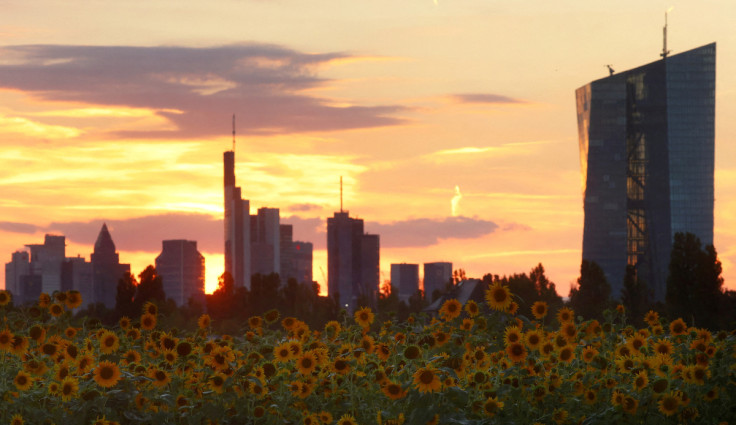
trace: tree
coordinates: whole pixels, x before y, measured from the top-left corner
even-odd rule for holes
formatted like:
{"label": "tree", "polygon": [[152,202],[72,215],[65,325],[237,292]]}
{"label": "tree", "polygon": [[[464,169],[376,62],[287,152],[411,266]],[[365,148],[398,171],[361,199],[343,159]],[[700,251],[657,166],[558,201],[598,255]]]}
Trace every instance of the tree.
{"label": "tree", "polygon": [[211,294],[206,296],[206,301],[208,314],[214,319],[219,320],[230,318],[234,312],[234,281],[231,274],[229,272],[225,272],[218,277],[218,288]]}
{"label": "tree", "polygon": [[570,298],[570,305],[576,313],[582,316],[586,319],[602,319],[602,311],[609,307],[611,288],[601,267],[593,261],[583,260],[581,264],[580,276],[577,280],[577,288],[571,288],[569,296]]}
{"label": "tree", "polygon": [[117,287],[115,312],[120,317],[125,316],[132,318],[141,313],[136,309],[135,300],[136,292],[138,284],[134,276],[130,273],[127,273],[119,279]]}
{"label": "tree", "polygon": [[163,282],[161,276],[158,275],[154,266],[149,265],[138,275],[139,281],[135,298],[135,306],[140,309],[147,301],[157,301],[162,304],[166,297],[163,288]]}
{"label": "tree", "polygon": [[627,265],[621,295],[621,302],[624,306],[627,313],[627,317],[631,319],[635,324],[642,325],[645,313],[650,309],[652,296],[645,282],[638,278],[636,267],[632,265]]}
{"label": "tree", "polygon": [[698,237],[691,233],[677,232],[674,237],[668,273],[666,299],[668,313],[672,319],[680,317],[690,322],[691,325],[715,329],[720,327],[721,321],[719,314],[719,307],[722,303],[721,299],[724,295],[722,288],[723,280],[721,276],[722,267],[713,244],[701,249],[701,242]]}

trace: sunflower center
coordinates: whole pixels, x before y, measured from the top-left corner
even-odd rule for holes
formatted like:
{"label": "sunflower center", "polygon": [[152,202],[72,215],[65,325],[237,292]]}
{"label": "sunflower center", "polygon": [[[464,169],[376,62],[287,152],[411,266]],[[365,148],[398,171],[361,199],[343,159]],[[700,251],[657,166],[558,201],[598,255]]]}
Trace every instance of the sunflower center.
{"label": "sunflower center", "polygon": [[111,367],[103,366],[105,367],[102,367],[99,374],[101,378],[107,380],[112,378],[114,374],[114,372]]}
{"label": "sunflower center", "polygon": [[425,370],[420,375],[420,380],[423,384],[428,385],[432,383],[434,379],[435,374],[431,371]]}

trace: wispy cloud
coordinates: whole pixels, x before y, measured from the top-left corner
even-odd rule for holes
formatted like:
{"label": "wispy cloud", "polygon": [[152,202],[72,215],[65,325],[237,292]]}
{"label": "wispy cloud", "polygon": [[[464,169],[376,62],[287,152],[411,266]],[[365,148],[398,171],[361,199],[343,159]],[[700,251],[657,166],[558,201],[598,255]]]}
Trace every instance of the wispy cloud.
{"label": "wispy cloud", "polygon": [[381,235],[381,247],[418,247],[435,245],[443,239],[472,239],[484,236],[498,230],[499,226],[495,222],[483,219],[460,216],[456,217],[436,218],[420,218],[397,221],[389,223],[379,223],[367,222],[365,226],[367,231]]}
{"label": "wispy cloud", "polygon": [[337,52],[316,54],[305,53],[272,44],[247,43],[227,46],[198,48],[182,47],[81,46],[57,45],[25,45],[0,48],[0,55],[14,59],[0,63],[0,87],[27,92],[42,100],[71,102],[92,105],[91,114],[96,115],[108,108],[149,109],[167,121],[169,125],[144,130],[118,131],[116,135],[122,137],[166,138],[201,137],[227,133],[230,116],[234,113],[238,116],[238,132],[253,134],[280,134],[338,130],[396,125],[404,122],[397,116],[404,108],[398,105],[368,105],[352,104],[333,106],[331,100],[310,94],[308,90],[330,84],[329,80],[317,76],[319,67],[353,58],[350,54]]}
{"label": "wispy cloud", "polygon": [[464,93],[462,94],[455,94],[448,96],[454,101],[458,103],[471,103],[494,104],[519,104],[526,103],[526,101],[509,97],[503,95],[487,93]]}

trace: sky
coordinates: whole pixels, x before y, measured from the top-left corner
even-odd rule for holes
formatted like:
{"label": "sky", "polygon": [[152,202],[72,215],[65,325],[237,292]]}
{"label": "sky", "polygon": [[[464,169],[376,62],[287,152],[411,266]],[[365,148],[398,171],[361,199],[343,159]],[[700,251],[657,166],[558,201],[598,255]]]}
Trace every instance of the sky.
{"label": "sky", "polygon": [[390,278],[390,263],[448,261],[468,275],[527,273],[540,262],[563,297],[579,274],[582,251],[583,204],[574,91],[578,87],[608,75],[607,64],[620,72],[660,59],[664,15],[668,8],[668,49],[675,54],[713,42],[717,42],[716,101],[715,245],[722,263],[726,288],[736,289],[736,124],[736,61],[735,2],[724,0],[613,1],[375,0],[371,1],[293,0],[14,1],[0,0],[0,221],[0,254],[6,263],[23,245],[41,243],[46,233],[67,235],[67,256],[89,257],[102,223],[107,223],[122,260],[137,274],[156,259],[164,239],[195,239],[206,260],[206,289],[212,292],[223,269],[223,227],[222,152],[232,148],[232,114],[236,114],[236,180],[254,210],[266,206],[281,209],[282,222],[294,225],[294,239],[314,242],[314,279],[326,287],[326,219],[340,209],[339,180],[344,177],[344,209],[365,221],[366,231],[381,234],[381,280]]}

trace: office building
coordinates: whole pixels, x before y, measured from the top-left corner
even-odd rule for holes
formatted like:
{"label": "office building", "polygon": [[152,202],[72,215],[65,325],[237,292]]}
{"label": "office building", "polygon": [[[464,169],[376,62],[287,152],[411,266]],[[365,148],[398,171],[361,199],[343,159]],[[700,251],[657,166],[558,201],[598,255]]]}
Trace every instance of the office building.
{"label": "office building", "polygon": [[250,277],[252,273],[251,264],[251,245],[250,204],[248,200],[242,199],[241,188],[235,185],[235,156],[234,151],[227,151],[223,153],[224,175],[224,243],[225,271],[233,277],[235,287],[245,287],[250,288]]}
{"label": "office building", "polygon": [[[128,273],[130,273],[130,265],[119,263],[119,255],[116,251],[116,248],[106,224],[103,224],[94,246],[94,251],[91,255],[91,263],[92,265],[94,302],[103,304],[108,308],[114,308],[116,303],[117,287],[119,280]],[[86,304],[88,301],[82,301]]]}
{"label": "office building", "polygon": [[[339,306],[351,312],[357,308],[359,303],[372,304],[378,291],[378,279],[376,271],[379,266],[379,240],[378,235],[364,235],[364,223],[362,219],[352,218],[347,211],[334,212],[334,217],[327,218],[328,282],[328,295],[336,300]],[[364,256],[364,246],[367,250]]]}
{"label": "office building", "polygon": [[[278,208],[264,208],[258,208],[257,215],[250,215],[251,231],[251,261],[252,273],[266,275],[274,273],[281,274],[281,239],[280,214]],[[284,276],[280,276],[283,282],[287,281]]]}
{"label": "office building", "polygon": [[190,299],[204,305],[205,275],[205,258],[197,249],[197,242],[185,240],[163,240],[162,245],[162,250],[155,260],[156,271],[162,279],[163,287],[167,299],[172,299],[178,306],[187,305]]}
{"label": "office building", "polygon": [[30,275],[40,276],[41,282],[41,292],[49,294],[61,290],[61,269],[62,263],[65,259],[65,236],[50,235],[46,234],[44,240],[44,244],[29,244],[25,246],[30,249]]}
{"label": "office building", "polygon": [[584,212],[583,259],[594,261],[602,267],[612,288],[612,297],[620,297],[626,265],[636,266],[638,277],[644,281],[658,301],[664,300],[673,235],[677,232],[691,232],[705,244],[713,244],[715,104],[715,44],[709,44],[680,54],[668,56],[665,48],[660,60],[589,83],[576,91],[580,156],[584,188]]}
{"label": "office building", "polygon": [[23,304],[24,299],[23,288],[23,277],[30,275],[30,254],[26,251],[17,251],[11,254],[11,261],[5,264],[5,289],[9,291],[13,294],[15,304]]}
{"label": "office building", "polygon": [[410,297],[416,294],[419,289],[419,264],[412,264],[402,263],[400,264],[391,264],[391,283],[398,291],[399,300],[408,303]]}
{"label": "office building", "polygon": [[80,294],[82,299],[82,307],[85,307],[94,301],[94,279],[92,263],[88,262],[81,256],[67,258],[62,264],[61,277],[62,284],[61,291],[77,290]]}
{"label": "office building", "polygon": [[430,263],[424,263],[423,268],[423,285],[425,297],[430,301],[434,299],[435,290],[442,294],[452,279],[452,263],[448,262],[434,262]]}
{"label": "office building", "polygon": [[313,281],[313,244],[309,242],[294,241],[292,245],[294,276],[296,278],[298,283],[305,284],[311,284]]}

